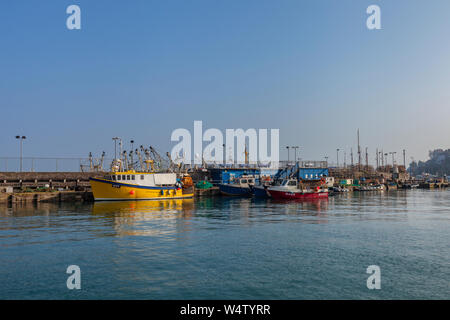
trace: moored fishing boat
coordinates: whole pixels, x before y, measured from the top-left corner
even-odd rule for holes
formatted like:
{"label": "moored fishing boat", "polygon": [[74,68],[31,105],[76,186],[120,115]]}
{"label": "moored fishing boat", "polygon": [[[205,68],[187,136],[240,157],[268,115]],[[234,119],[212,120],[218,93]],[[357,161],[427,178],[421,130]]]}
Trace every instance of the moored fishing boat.
{"label": "moored fishing boat", "polygon": [[177,173],[171,173],[137,172],[133,170],[121,172],[111,172],[103,177],[94,177],[90,178],[90,182],[95,201],[102,200],[150,200],[173,199],[191,198],[194,196],[192,183],[192,179],[186,175],[181,179],[177,179]]}
{"label": "moored fishing boat", "polygon": [[270,198],[270,194],[267,189],[268,189],[269,186],[267,185],[256,185],[251,187],[253,195],[256,197],[261,198]]}
{"label": "moored fishing boat", "polygon": [[260,177],[260,184],[251,186],[252,192],[253,195],[258,198],[269,198],[271,197],[268,191],[267,190],[273,183],[273,182],[270,176],[263,176],[265,177]]}
{"label": "moored fishing boat", "polygon": [[306,188],[295,179],[287,179],[282,182],[280,186],[274,186],[267,189],[272,198],[277,199],[300,200],[305,199],[309,199],[328,198],[328,188],[321,186],[317,186],[313,188]]}
{"label": "moored fishing boat", "polygon": [[251,176],[244,175],[234,180],[233,183],[225,183],[219,184],[219,189],[222,194],[230,196],[251,196],[252,192],[251,188],[254,184],[254,178],[255,177]]}

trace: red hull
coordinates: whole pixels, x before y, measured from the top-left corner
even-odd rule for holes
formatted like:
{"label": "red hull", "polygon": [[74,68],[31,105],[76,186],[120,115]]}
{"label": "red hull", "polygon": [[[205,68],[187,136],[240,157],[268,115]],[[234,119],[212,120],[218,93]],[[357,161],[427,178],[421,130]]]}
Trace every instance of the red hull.
{"label": "red hull", "polygon": [[328,192],[310,192],[306,193],[296,192],[283,191],[271,190],[269,189],[268,191],[272,197],[272,198],[277,199],[289,199],[296,200],[309,199],[328,198]]}

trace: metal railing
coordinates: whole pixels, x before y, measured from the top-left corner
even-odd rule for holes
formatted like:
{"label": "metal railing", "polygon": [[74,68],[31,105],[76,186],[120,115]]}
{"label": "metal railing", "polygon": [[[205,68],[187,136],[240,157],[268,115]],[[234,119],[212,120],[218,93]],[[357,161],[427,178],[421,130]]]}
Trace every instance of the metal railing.
{"label": "metal railing", "polygon": [[22,159],[19,157],[0,157],[0,171],[7,172],[19,172],[21,160],[22,160],[22,172],[91,172],[108,170],[112,159],[104,159],[102,164],[100,158],[93,158],[91,163],[90,158],[84,157],[23,157]]}
{"label": "metal railing", "polygon": [[[257,169],[270,168],[271,163],[267,164],[268,163],[261,163],[257,163],[241,164],[226,164],[210,163],[206,163],[206,168],[253,168]],[[305,160],[302,161],[297,161],[299,167],[308,168],[308,167],[315,168],[328,168],[328,161],[321,161],[311,160],[312,161]],[[285,168],[289,166],[297,165],[295,161],[289,161],[283,160],[278,162],[278,168]],[[185,165],[184,168],[192,169],[196,167],[200,168],[203,166],[199,164],[197,165]]]}

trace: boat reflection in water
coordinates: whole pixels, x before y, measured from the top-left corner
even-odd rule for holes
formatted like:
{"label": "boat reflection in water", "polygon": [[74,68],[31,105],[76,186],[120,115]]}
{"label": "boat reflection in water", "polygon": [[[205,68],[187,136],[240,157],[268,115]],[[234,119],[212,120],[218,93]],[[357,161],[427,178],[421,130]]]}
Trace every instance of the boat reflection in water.
{"label": "boat reflection in water", "polygon": [[296,200],[276,199],[272,199],[271,202],[278,210],[277,211],[281,214],[292,217],[300,217],[302,222],[311,223],[328,223],[328,219],[329,201],[328,197],[324,198],[308,199]]}
{"label": "boat reflection in water", "polygon": [[132,235],[139,236],[157,236],[173,234],[178,232],[180,228],[184,229],[190,224],[189,220],[193,213],[194,207],[194,199],[173,199],[169,200],[127,201],[116,201],[94,202],[92,210],[93,217],[104,219],[113,224],[116,236],[128,236]]}
{"label": "boat reflection in water", "polygon": [[193,210],[194,199],[171,199],[169,200],[152,200],[144,201],[146,200],[136,201],[111,201],[95,202],[93,208],[93,214],[122,213],[184,213],[188,210]]}

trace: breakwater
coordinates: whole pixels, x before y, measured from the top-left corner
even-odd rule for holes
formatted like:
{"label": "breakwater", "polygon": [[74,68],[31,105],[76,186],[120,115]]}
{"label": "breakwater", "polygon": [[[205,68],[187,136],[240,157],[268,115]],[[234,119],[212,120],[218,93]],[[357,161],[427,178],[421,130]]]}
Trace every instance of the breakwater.
{"label": "breakwater", "polygon": [[94,174],[89,172],[0,172],[0,188],[9,189],[14,191],[19,190],[43,188],[73,190],[82,191],[90,189],[89,178]]}
{"label": "breakwater", "polygon": [[25,203],[48,202],[91,202],[94,200],[92,192],[86,191],[57,191],[53,192],[27,192],[5,193],[0,193],[0,203]]}

